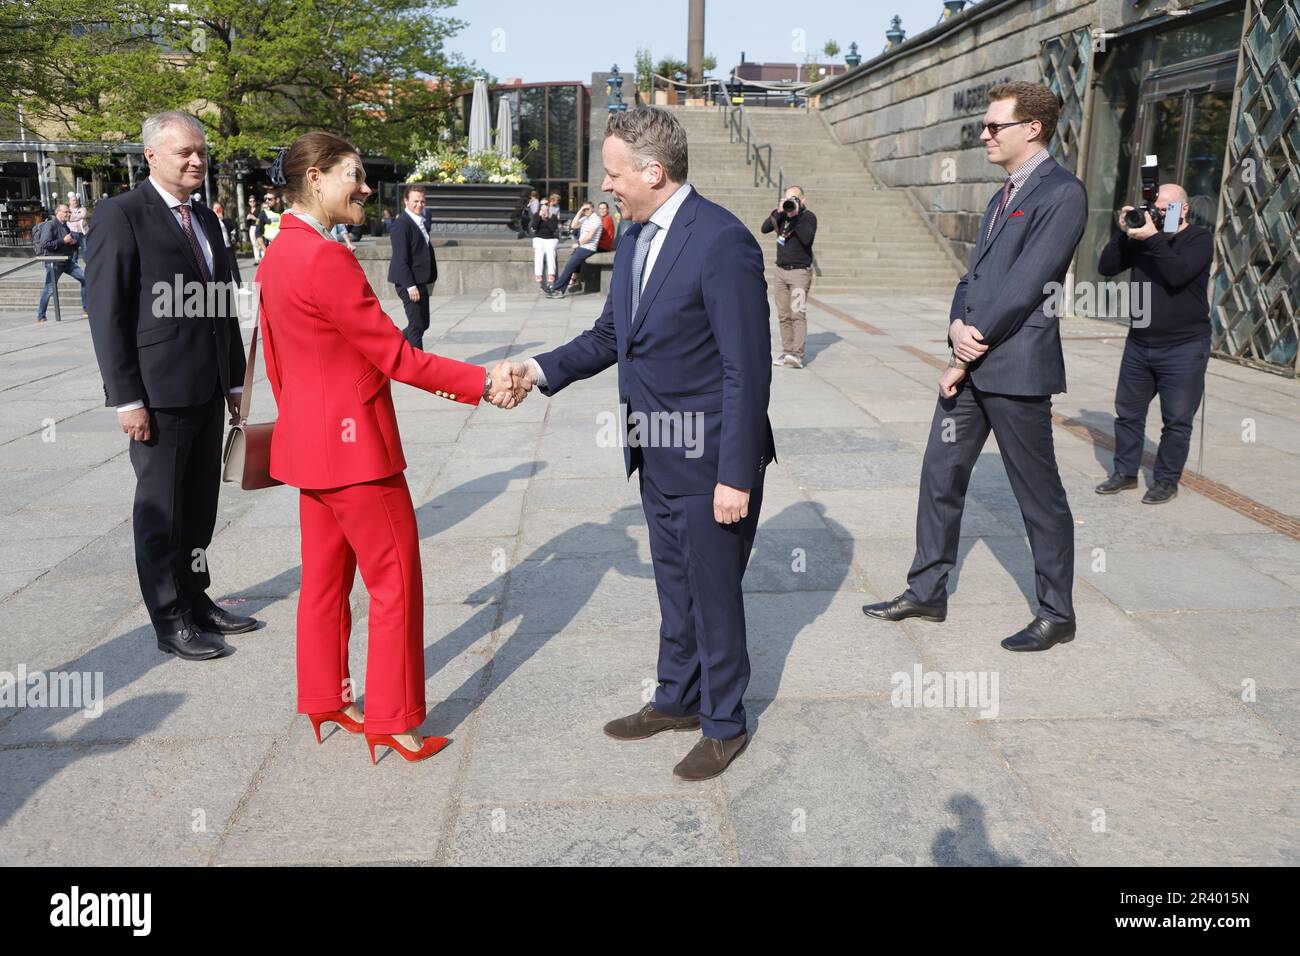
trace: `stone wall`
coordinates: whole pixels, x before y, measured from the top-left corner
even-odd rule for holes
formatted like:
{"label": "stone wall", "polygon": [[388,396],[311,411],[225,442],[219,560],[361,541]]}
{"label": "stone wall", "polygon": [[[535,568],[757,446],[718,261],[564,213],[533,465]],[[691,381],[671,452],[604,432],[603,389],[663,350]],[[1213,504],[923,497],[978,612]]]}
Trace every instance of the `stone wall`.
{"label": "stone wall", "polygon": [[1152,15],[1145,2],[1141,11],[1121,0],[987,0],[946,22],[908,39],[902,46],[861,65],[839,82],[830,81],[817,93],[820,111],[838,141],[855,147],[882,184],[910,188],[963,263],[969,260],[982,215],[1004,174],[986,161],[978,136],[989,86],[1006,79],[1042,81],[1039,56],[1042,41],[1083,27],[1114,26]]}

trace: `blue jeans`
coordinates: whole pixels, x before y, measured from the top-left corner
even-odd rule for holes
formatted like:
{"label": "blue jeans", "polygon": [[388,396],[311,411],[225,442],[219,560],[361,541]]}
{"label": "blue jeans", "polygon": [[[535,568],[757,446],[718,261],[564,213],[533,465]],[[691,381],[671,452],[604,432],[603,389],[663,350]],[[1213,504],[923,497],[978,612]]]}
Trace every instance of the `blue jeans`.
{"label": "blue jeans", "polygon": [[1210,349],[1209,337],[1171,346],[1146,346],[1128,338],[1124,350],[1115,397],[1115,448],[1113,473],[1133,477],[1140,472],[1148,408],[1153,396],[1159,395],[1163,426],[1153,472],[1153,481],[1177,484],[1188,456],[1195,414],[1201,402]]}
{"label": "blue jeans", "polygon": [[85,276],[80,266],[71,260],[67,265],[46,262],[46,278],[38,309],[38,321],[46,318],[47,306],[50,298],[57,293],[57,281],[64,274],[69,274],[82,285],[80,290],[82,311],[87,312],[87,297]]}
{"label": "blue jeans", "polygon": [[579,247],[573,251],[568,259],[564,268],[552,288],[558,291],[565,291],[573,276],[587,258],[595,254],[595,250],[590,250]]}

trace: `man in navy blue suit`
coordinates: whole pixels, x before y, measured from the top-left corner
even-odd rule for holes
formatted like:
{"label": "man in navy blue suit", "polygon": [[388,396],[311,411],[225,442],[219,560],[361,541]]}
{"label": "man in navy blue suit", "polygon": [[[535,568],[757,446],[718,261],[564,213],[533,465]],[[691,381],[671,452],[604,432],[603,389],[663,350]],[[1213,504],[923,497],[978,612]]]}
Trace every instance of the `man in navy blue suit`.
{"label": "man in navy blue suit", "polygon": [[601,189],[616,196],[624,216],[635,223],[619,241],[610,292],[595,326],[561,347],[511,367],[516,384],[552,395],[617,363],[625,464],[628,475],[638,470],[662,617],[657,687],[653,702],[604,726],[606,734],[620,740],[644,739],[665,730],[702,730],[702,738],[673,771],[680,778],[696,782],[722,773],[748,742],[743,696],[750,674],[741,583],[753,543],[761,505],[764,469],[776,456],[767,411],[771,377],[769,309],[761,250],[745,226],[730,212],[700,196],[687,181],[688,161],[685,131],[670,111],[646,107],[611,115],[602,151],[606,175]]}
{"label": "man in navy blue suit", "polygon": [[407,185],[403,197],[404,211],[389,225],[392,253],[387,279],[392,282],[403,305],[407,320],[404,336],[415,348],[423,349],[423,336],[430,324],[430,291],[438,276],[436,258],[429,235],[425,211],[425,191],[421,186]]}

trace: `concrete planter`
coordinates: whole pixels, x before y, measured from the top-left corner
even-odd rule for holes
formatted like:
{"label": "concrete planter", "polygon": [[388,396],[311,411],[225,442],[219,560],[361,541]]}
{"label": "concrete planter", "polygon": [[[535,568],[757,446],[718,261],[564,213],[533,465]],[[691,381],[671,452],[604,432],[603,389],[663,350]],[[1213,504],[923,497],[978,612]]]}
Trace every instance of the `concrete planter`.
{"label": "concrete planter", "polygon": [[459,184],[421,183],[425,191],[426,210],[430,217],[430,234],[442,235],[514,236],[516,230],[511,225],[521,204],[521,195],[530,188],[527,184]]}

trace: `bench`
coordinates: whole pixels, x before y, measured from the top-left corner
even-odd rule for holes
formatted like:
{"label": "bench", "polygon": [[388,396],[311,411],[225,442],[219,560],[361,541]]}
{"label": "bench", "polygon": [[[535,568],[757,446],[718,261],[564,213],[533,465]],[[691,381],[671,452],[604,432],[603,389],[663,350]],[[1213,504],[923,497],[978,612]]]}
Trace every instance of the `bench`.
{"label": "bench", "polygon": [[611,250],[596,253],[585,260],[578,272],[584,294],[597,293],[607,290],[609,278],[612,274],[615,253]]}

